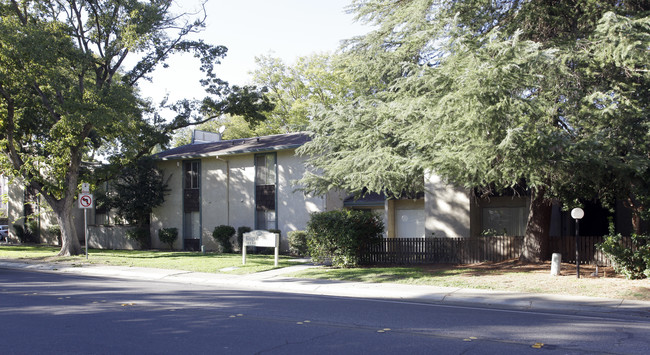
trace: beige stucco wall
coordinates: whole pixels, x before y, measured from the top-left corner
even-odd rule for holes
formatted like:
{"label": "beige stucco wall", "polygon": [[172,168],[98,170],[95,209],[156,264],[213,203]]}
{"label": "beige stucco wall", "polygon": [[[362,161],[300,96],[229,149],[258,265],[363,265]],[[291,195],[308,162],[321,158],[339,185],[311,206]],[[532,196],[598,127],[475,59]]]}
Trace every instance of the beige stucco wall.
{"label": "beige stucco wall", "polygon": [[88,244],[90,248],[106,249],[133,250],[140,249],[139,244],[135,241],[126,238],[126,231],[135,227],[120,225],[114,225],[108,226],[96,225],[88,226]]}
{"label": "beige stucco wall", "polygon": [[6,203],[6,199],[8,196],[8,180],[4,175],[0,173],[0,218],[4,218],[8,217],[8,204]]}
{"label": "beige stucco wall", "polygon": [[326,211],[327,205],[327,196],[317,197],[307,194],[299,190],[300,186],[293,183],[304,176],[305,171],[304,158],[296,156],[293,150],[288,151],[281,151],[277,153],[277,170],[278,174],[277,197],[277,215],[278,229],[281,230],[281,250],[288,251],[288,242],[287,233],[291,231],[304,230],[309,219],[311,213]]}
{"label": "beige stucco wall", "polygon": [[[236,229],[243,226],[255,229],[255,171],[254,152],[240,155],[229,155],[217,157],[206,157],[201,159],[201,219],[202,243],[206,250],[217,250],[218,246],[212,237],[212,232],[217,225],[230,225]],[[301,178],[305,172],[304,158],[295,156],[294,150],[277,151],[277,204],[276,215],[278,226],[282,233],[281,248],[284,252],[288,250],[287,232],[304,229],[311,213],[340,208],[343,204],[343,194],[335,192],[323,197],[307,196],[292,183]],[[164,172],[165,177],[173,174],[169,182],[170,194],[165,197],[165,203],[153,211],[151,224],[152,244],[153,248],[165,248],[158,239],[158,229],[165,227],[174,227],[179,229],[179,239],[175,247],[182,248],[183,209],[182,162],[172,161],[160,161],[159,166]]]}
{"label": "beige stucco wall", "polygon": [[[229,225],[237,229],[244,226],[253,229],[255,228],[255,175],[254,154],[246,154],[242,155],[224,156],[222,158],[228,160],[230,178],[229,181],[229,200],[225,201],[228,206],[229,221],[223,224]],[[209,234],[211,239],[212,228]]]}
{"label": "beige stucco wall", "polygon": [[470,211],[471,207],[470,194],[468,190],[456,187],[445,182],[435,175],[427,175],[425,178],[425,201],[424,205],[426,218],[425,227],[425,236],[429,237],[434,233],[434,237],[441,238],[466,238],[470,237]]}
{"label": "beige stucco wall", "polygon": [[206,250],[214,250],[218,248],[217,244],[212,237],[212,232],[216,226],[228,224],[228,218],[227,189],[227,172],[226,168],[229,163],[213,158],[205,158],[201,160],[201,181],[200,186],[201,190],[201,234],[202,244]]}
{"label": "beige stucco wall", "polygon": [[[8,204],[7,209],[8,213],[9,233],[9,238],[17,242],[18,240],[13,227],[14,223],[24,227],[25,222],[24,215],[24,186],[17,180],[10,180],[7,189]],[[46,202],[41,198],[39,203],[34,206],[36,217],[39,227],[40,242],[52,245],[58,245],[57,237],[47,232],[48,227],[58,225],[55,214]],[[83,209],[78,208],[76,202],[73,208],[73,220],[79,241],[83,243],[84,239],[84,214]],[[89,212],[89,219],[91,215]]]}
{"label": "beige stucco wall", "polygon": [[9,239],[14,241],[18,240],[13,227],[14,224],[18,224],[24,226],[23,210],[24,198],[24,189],[22,185],[16,184],[9,185],[7,190],[8,200],[7,213],[8,211]]}

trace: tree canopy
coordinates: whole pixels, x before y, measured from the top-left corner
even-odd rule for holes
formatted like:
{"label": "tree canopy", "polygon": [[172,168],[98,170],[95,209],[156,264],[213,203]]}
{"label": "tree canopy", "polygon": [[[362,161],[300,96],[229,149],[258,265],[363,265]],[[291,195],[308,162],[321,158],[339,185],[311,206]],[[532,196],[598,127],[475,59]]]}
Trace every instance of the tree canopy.
{"label": "tree canopy", "polygon": [[458,186],[504,188],[524,187],[530,190],[533,199],[526,231],[528,260],[539,260],[548,234],[551,198],[558,198],[569,204],[578,199],[609,195],[620,198],[633,189],[638,192],[648,187],[648,101],[650,29],[649,6],[646,2],[577,0],[563,2],[549,1],[473,1],[393,0],[379,1],[357,0],[350,6],[359,18],[375,25],[375,31],[349,42],[345,53],[344,68],[355,84],[344,103],[323,109],[310,126],[315,138],[301,149],[317,174],[308,175],[303,181],[312,191],[321,192],[334,186],[354,191],[385,191],[397,194],[422,187],[423,172],[431,172]]}
{"label": "tree canopy", "polygon": [[[72,211],[80,179],[92,183],[92,159],[99,155],[118,167],[146,154],[154,145],[167,142],[169,133],[173,130],[229,111],[259,119],[254,108],[268,103],[261,93],[252,88],[236,88],[217,78],[213,68],[226,53],[226,48],[187,38],[204,27],[205,14],[176,14],[171,12],[172,0],[137,1],[33,0],[0,0],[0,133],[0,163],[3,171],[12,177],[19,177],[23,183],[39,193],[55,212],[63,233],[62,256],[81,252],[72,221]],[[139,94],[137,83],[146,79],[173,54],[181,52],[193,53],[200,61],[199,69],[206,74],[201,82],[210,96],[201,102],[184,101],[167,104],[179,113],[173,121],[165,122],[156,113],[156,108]],[[126,61],[133,56],[136,61]]]}
{"label": "tree canopy", "polygon": [[[264,119],[256,120],[246,120],[240,115],[228,115],[195,127],[198,129],[214,132],[223,124],[226,128],[224,135],[224,139],[231,139],[287,133],[305,130],[313,116],[312,109],[318,106],[330,107],[336,102],[344,98],[350,84],[348,78],[344,72],[338,69],[336,65],[337,55],[333,54],[321,53],[296,58],[295,63],[287,64],[281,59],[268,55],[256,56],[257,68],[252,72],[254,85],[263,89],[266,98],[272,106],[268,111],[264,112]],[[187,144],[191,141],[191,129],[188,128],[175,133],[175,146]]]}

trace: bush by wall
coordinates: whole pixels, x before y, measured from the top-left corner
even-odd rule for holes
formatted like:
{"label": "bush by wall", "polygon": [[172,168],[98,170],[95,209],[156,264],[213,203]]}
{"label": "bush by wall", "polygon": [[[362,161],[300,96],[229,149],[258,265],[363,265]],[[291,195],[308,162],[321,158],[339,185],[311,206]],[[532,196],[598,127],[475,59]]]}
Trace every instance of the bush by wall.
{"label": "bush by wall", "polygon": [[650,235],[638,235],[634,234],[631,236],[632,244],[632,248],[626,248],[621,241],[622,237],[620,233],[615,235],[613,225],[610,225],[610,231],[609,235],[605,237],[602,243],[597,244],[597,248],[603,251],[612,262],[612,265],[617,273],[623,274],[628,279],[640,279],[650,277]]}
{"label": "bush by wall", "polygon": [[220,225],[215,228],[212,234],[213,238],[221,245],[223,253],[232,253],[233,249],[232,244],[230,240],[231,237],[236,234],[234,227],[226,225]]}
{"label": "bush by wall", "polygon": [[125,232],[127,239],[133,240],[137,242],[141,249],[149,249],[150,247],[151,239],[149,230],[148,226],[144,227],[138,227],[130,229]]}
{"label": "bush by wall", "polygon": [[62,239],[61,241],[62,233],[61,229],[59,225],[52,225],[48,227],[47,227],[46,231],[52,236],[56,238],[58,245],[62,245]]}
{"label": "bush by wall", "polygon": [[307,226],[309,252],[314,262],[324,262],[330,259],[334,267],[352,267],[358,265],[360,254],[364,246],[381,241],[384,226],[380,218],[370,212],[347,210],[313,213]]}
{"label": "bush by wall", "polygon": [[168,245],[171,251],[172,249],[173,251],[173,246],[178,236],[178,232],[177,228],[161,228],[158,233],[159,240],[163,243]]}
{"label": "bush by wall", "polygon": [[289,231],[288,234],[289,250],[292,255],[305,256],[309,256],[309,251],[307,242],[308,236],[307,231]]}
{"label": "bush by wall", "polygon": [[27,242],[26,233],[22,225],[18,224],[14,224],[13,226],[16,236],[22,244]]}
{"label": "bush by wall", "polygon": [[26,221],[24,226],[19,224],[14,224],[13,227],[16,235],[21,243],[39,243],[38,228],[38,221],[33,220]]}
{"label": "bush by wall", "polygon": [[245,226],[241,226],[237,228],[237,237],[238,245],[240,249],[243,247],[243,234],[249,232],[253,230],[249,227]]}

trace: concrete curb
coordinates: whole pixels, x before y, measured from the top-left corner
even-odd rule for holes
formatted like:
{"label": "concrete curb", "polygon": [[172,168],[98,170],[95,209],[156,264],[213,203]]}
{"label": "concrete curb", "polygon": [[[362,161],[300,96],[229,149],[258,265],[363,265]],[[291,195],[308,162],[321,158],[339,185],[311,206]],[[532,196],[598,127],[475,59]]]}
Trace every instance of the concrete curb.
{"label": "concrete curb", "polygon": [[430,286],[381,283],[369,283],[290,278],[284,275],[313,267],[308,265],[299,265],[248,275],[216,274],[160,269],[115,266],[80,265],[23,262],[1,260],[0,268],[59,273],[98,277],[110,277],[152,281],[160,281],[210,286],[226,286],[241,289],[275,292],[311,294],[316,295],[374,299],[393,301],[404,301],[461,306],[484,306],[505,309],[528,310],[574,314],[579,313],[602,314],[613,316],[650,318],[650,302],[566,295],[540,294]]}

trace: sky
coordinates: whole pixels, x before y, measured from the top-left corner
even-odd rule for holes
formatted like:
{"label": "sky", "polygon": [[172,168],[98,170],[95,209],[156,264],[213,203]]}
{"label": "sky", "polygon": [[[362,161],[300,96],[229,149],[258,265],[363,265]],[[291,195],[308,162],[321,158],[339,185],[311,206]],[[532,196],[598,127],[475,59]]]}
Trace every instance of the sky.
{"label": "sky", "polygon": [[[363,34],[368,31],[362,24],[355,22],[353,15],[345,13],[345,8],[352,0],[209,0],[206,5],[207,15],[207,27],[198,36],[208,43],[227,46],[228,53],[216,70],[217,76],[233,85],[242,85],[249,84],[251,79],[249,73],[256,68],[255,57],[262,55],[271,55],[282,59],[289,64],[293,63],[297,57],[323,52],[336,51],[342,40]],[[168,60],[169,68],[159,67],[154,74],[152,82],[139,84],[143,96],[153,98],[156,103],[166,95],[173,101],[184,98],[201,98],[205,95],[198,81],[203,77],[198,68],[198,61],[190,55],[177,56]],[[199,8],[200,0],[177,0],[177,4],[186,12],[193,12]]]}

